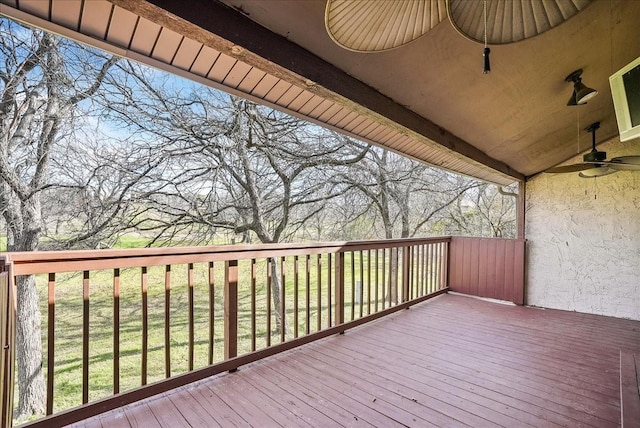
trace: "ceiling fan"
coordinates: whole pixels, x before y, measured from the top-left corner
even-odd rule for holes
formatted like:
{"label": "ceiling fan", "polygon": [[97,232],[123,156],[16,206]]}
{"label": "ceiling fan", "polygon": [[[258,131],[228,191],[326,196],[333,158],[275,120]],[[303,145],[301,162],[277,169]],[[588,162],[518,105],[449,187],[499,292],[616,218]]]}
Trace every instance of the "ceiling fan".
{"label": "ceiling fan", "polygon": [[329,35],[335,43],[346,49],[357,52],[379,52],[400,47],[416,39],[430,31],[442,21],[448,20],[459,33],[473,41],[490,45],[512,43],[540,34],[561,24],[587,7],[594,0],[545,0],[544,4],[538,1],[488,0],[479,1],[457,0],[327,0],[325,12],[325,25]]}
{"label": "ceiling fan", "polygon": [[579,172],[579,176],[583,178],[593,178],[611,174],[620,171],[640,171],[640,155],[625,156],[613,158],[607,162],[606,158],[607,156],[606,152],[596,150],[596,131],[600,126],[600,122],[595,122],[584,129],[592,135],[592,150],[584,155],[582,163],[560,166],[551,168],[544,171],[546,173],[566,173]]}

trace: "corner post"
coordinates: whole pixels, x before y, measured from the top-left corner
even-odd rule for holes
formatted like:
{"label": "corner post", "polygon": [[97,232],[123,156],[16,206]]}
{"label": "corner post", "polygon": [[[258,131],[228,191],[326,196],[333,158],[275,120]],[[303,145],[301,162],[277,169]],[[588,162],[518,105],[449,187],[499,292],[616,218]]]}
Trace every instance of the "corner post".
{"label": "corner post", "polygon": [[0,426],[9,428],[12,426],[13,414],[13,403],[15,360],[16,301],[15,288],[12,273],[11,264],[2,259],[0,270],[0,318],[1,322],[0,339],[1,354],[0,359],[0,380],[1,384],[0,393]]}

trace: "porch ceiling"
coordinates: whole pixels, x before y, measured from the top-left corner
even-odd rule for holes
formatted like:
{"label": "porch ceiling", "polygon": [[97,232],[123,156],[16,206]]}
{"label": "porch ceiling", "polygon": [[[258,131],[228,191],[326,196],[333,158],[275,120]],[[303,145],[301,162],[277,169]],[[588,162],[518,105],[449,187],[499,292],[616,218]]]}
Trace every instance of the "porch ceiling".
{"label": "porch ceiling", "polygon": [[[464,38],[445,20],[421,38],[399,49],[373,54],[354,53],[335,46],[324,29],[325,0],[277,1],[219,0],[195,0],[185,3],[163,0],[136,1],[130,0],[0,0],[0,12],[128,57],[270,105],[434,165],[496,183],[507,184],[539,172],[574,156],[578,147],[578,115],[581,128],[594,121],[601,121],[600,142],[618,135],[607,77],[640,54],[640,2],[598,0],[562,25],[533,38],[513,44],[492,47],[492,73],[486,76],[481,73],[482,46]],[[586,106],[569,108],[565,106],[572,89],[563,79],[576,68],[584,68],[584,82],[601,93]],[[589,136],[582,131],[581,151],[589,147]]]}

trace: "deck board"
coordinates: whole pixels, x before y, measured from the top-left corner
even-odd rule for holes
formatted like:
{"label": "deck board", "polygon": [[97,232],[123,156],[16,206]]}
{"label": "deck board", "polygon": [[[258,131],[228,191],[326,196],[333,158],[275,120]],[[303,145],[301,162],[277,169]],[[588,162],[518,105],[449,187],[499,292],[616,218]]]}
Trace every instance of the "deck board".
{"label": "deck board", "polygon": [[368,324],[240,368],[237,372],[216,376],[110,412],[80,423],[75,426],[107,427],[256,426],[392,426],[555,427],[559,426],[616,427],[620,425],[619,368],[621,350],[640,354],[640,322],[553,310],[545,310],[497,304],[463,296],[447,294]]}

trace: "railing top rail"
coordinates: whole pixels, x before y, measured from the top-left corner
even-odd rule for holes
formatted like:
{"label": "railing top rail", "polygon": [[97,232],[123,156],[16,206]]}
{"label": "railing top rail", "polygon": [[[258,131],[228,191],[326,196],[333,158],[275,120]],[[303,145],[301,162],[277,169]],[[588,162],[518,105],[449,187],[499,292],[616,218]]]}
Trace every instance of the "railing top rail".
{"label": "railing top rail", "polygon": [[234,245],[199,247],[175,247],[124,249],[46,251],[1,253],[0,264],[11,262],[14,267],[14,275],[93,270],[174,264],[247,259],[295,255],[319,254],[346,251],[370,250],[450,241],[450,236],[429,238],[414,238],[367,241],[345,241],[310,243],[288,243],[249,245]]}

